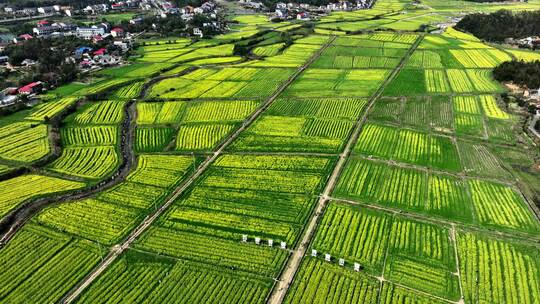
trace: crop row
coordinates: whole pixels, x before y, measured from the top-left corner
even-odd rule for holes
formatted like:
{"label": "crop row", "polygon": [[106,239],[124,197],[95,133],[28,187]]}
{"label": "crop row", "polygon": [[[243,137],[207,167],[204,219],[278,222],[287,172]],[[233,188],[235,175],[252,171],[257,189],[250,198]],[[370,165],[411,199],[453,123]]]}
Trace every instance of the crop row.
{"label": "crop row", "polygon": [[211,150],[228,134],[234,129],[234,124],[192,124],[190,125],[181,125],[176,138],[176,150],[182,151]]}
{"label": "crop row", "polygon": [[256,55],[258,56],[265,57],[274,56],[278,54],[280,50],[284,47],[284,43],[280,43],[276,44],[269,45],[263,46],[261,46],[254,48],[252,52]]}
{"label": "crop row", "polygon": [[355,152],[367,155],[372,155],[388,159],[393,159],[406,162],[455,172],[461,170],[460,160],[457,149],[451,139],[446,137],[431,135],[425,133],[404,129],[398,129],[391,127],[369,123],[365,126],[360,135],[358,142],[355,148]]}
{"label": "crop row", "polygon": [[256,121],[257,122],[245,132],[243,132],[239,140],[234,143],[231,149],[237,151],[293,151],[336,152],[342,146],[347,135],[351,130],[353,122],[344,120],[329,120],[295,117],[265,115]]}
{"label": "crop row", "polygon": [[67,122],[73,122],[79,124],[117,124],[121,122],[124,116],[124,108],[125,102],[113,101],[101,101],[86,105],[82,111],[78,112],[67,118]]}
{"label": "crop row", "polygon": [[314,195],[319,192],[333,162],[327,158],[297,157],[262,155],[227,155],[217,159],[215,163],[206,171],[193,188],[176,202],[162,219],[138,241],[137,248],[165,254],[184,259],[199,261],[218,266],[229,267],[269,277],[275,276],[285,261],[288,252],[265,245],[257,245],[239,242],[245,234],[250,238],[259,237],[265,240],[272,239],[276,245],[283,241],[289,246],[295,243],[314,202]]}
{"label": "crop row", "polygon": [[454,93],[501,92],[501,87],[492,78],[490,70],[482,69],[446,69],[448,70],[430,69],[421,70],[419,69],[403,69],[387,88],[385,92],[386,96],[400,96],[405,95],[409,96],[416,95],[422,95],[436,93],[447,94]]}
{"label": "crop row", "polygon": [[494,49],[482,50],[459,50],[455,49],[450,51],[451,53],[464,68],[493,68],[505,61],[509,61],[512,59],[509,55],[502,51]]}
{"label": "crop row", "polygon": [[292,116],[311,117],[333,119],[340,119],[355,120],[362,112],[366,104],[366,99],[349,98],[337,99],[316,99],[279,99],[273,102],[271,106],[265,113],[269,115],[294,117]]}
{"label": "crop row", "polygon": [[170,143],[174,136],[175,129],[171,128],[159,128],[139,127],[136,129],[135,142],[135,150],[138,152],[156,152],[163,151],[166,146]]}
{"label": "crop row", "polygon": [[429,98],[417,97],[408,97],[404,103],[402,98],[398,99],[392,98],[381,98],[374,104],[369,115],[369,119],[379,122],[389,122],[393,124],[401,124],[415,127],[420,130],[428,130],[431,126],[436,132],[447,133],[451,133],[454,128],[454,114],[452,110],[452,104],[447,97],[433,97]]}
{"label": "crop row", "polygon": [[[158,258],[154,256],[133,251],[129,251],[117,261],[83,294],[78,303],[114,303],[121,301],[144,303],[169,302],[180,303],[262,303],[271,286],[270,281],[249,274],[222,268],[213,267],[203,264],[181,261],[176,262],[172,259]],[[141,259],[145,263],[140,263]],[[107,297],[102,296],[107,293]]]}
{"label": "crop row", "polygon": [[461,273],[463,285],[464,297],[466,302],[516,303],[535,303],[540,301],[540,261],[538,253],[538,248],[521,245],[508,241],[494,239],[468,233],[458,233],[458,239]]}
{"label": "crop row", "polygon": [[41,104],[36,107],[29,116],[29,119],[34,120],[38,120],[43,121],[52,118],[57,114],[64,110],[69,106],[75,103],[79,99],[76,97],[68,97],[52,101],[48,101]]}
{"label": "crop row", "polygon": [[118,98],[128,99],[140,97],[139,96],[142,90],[143,86],[145,82],[143,81],[138,81],[140,82],[135,82],[126,86],[123,87],[117,90],[113,95]]}
{"label": "crop row", "polygon": [[28,199],[38,196],[58,192],[73,190],[78,188],[82,188],[84,184],[67,180],[41,175],[27,174],[29,175],[24,175],[0,182],[0,197],[2,198],[0,206],[0,219],[23,202]]}
{"label": "crop row", "polygon": [[280,67],[295,68],[299,67],[307,61],[320,47],[319,45],[297,44],[292,45],[287,48],[280,54],[275,56],[269,57],[264,58],[264,60],[254,61],[249,61],[242,66],[258,67]]}
{"label": "crop row", "polygon": [[300,98],[341,97],[367,97],[371,95],[387,77],[389,70],[374,69],[352,70],[309,69],[301,76],[284,92],[284,96]]}
{"label": "crop row", "polygon": [[96,245],[82,240],[72,240],[66,235],[28,223],[17,235],[0,253],[0,260],[4,268],[0,275],[0,279],[3,283],[0,289],[0,296],[6,303],[44,303],[57,302],[89,272],[99,261],[99,251]]}
{"label": "crop row", "polygon": [[[202,70],[177,78],[165,79],[153,86],[150,92],[150,97],[169,98],[175,99],[184,98],[225,98],[229,97],[250,98],[267,97],[278,88],[280,84],[293,73],[289,70],[283,70],[279,74],[269,69],[267,76],[261,73],[265,69],[257,69],[245,68],[255,73],[248,72],[248,77],[241,77],[243,74],[241,67],[236,69],[224,69],[224,72],[218,72],[216,73],[211,70]],[[235,72],[239,74],[226,79],[225,76]],[[205,80],[199,79],[201,73],[205,74]]]}
{"label": "crop row", "polygon": [[328,55],[326,56],[321,56],[312,66],[315,68],[325,68],[344,69],[367,68],[391,68],[396,67],[399,63],[400,59],[393,57],[385,57],[355,56],[348,56],[338,55],[334,56]]}
{"label": "crop row", "polygon": [[[426,175],[426,172],[384,165],[374,162],[352,158],[349,162],[336,188],[335,193],[338,197],[352,198],[371,203],[379,204],[395,208],[418,211],[455,220],[473,222],[477,224],[531,232],[538,231],[539,225],[534,220],[532,213],[527,207],[526,203],[514,189],[500,184],[486,181],[472,180],[465,182],[453,177],[447,176]],[[509,209],[517,211],[508,213]]]}
{"label": "crop row", "polygon": [[312,248],[323,254],[327,253],[336,258],[344,258],[347,264],[360,263],[372,276],[377,276],[383,272],[383,262],[385,262],[384,276],[391,281],[450,299],[459,298],[458,279],[453,273],[456,269],[456,264],[454,258],[454,249],[449,238],[449,232],[447,228],[397,217],[393,217],[385,213],[335,203],[331,203],[327,209],[315,237]]}
{"label": "crop row", "polygon": [[80,126],[75,127],[66,127],[61,129],[61,135],[63,142],[64,146],[83,146],[106,145],[116,145],[118,138],[118,130],[116,126]]}
{"label": "crop row", "polygon": [[90,198],[47,208],[37,216],[36,221],[42,225],[99,242],[103,244],[112,244],[118,241],[130,231],[151,208],[155,208],[161,201],[166,193],[183,178],[190,167],[192,158],[183,156],[157,155],[140,155],[138,161],[136,169],[128,176],[126,181],[109,190]]}
{"label": "crop row", "polygon": [[50,146],[48,134],[48,129],[47,125],[41,124],[34,126],[30,124],[23,123],[19,124],[18,123],[11,126],[7,126],[0,129],[0,132],[4,135],[1,139],[2,143],[0,146],[0,157],[10,160],[19,161],[29,163],[40,159],[46,156],[50,151]]}
{"label": "crop row", "polygon": [[48,166],[52,170],[62,173],[78,176],[86,178],[96,179],[104,177],[111,173],[118,166],[120,162],[117,152],[117,149],[113,146],[97,146],[93,147],[71,147],[63,149],[62,156]]}
{"label": "crop row", "polygon": [[290,288],[283,303],[368,303],[373,304],[377,303],[379,288],[379,283],[374,279],[345,270],[338,266],[323,262],[317,259],[306,257],[302,263],[293,283]]}

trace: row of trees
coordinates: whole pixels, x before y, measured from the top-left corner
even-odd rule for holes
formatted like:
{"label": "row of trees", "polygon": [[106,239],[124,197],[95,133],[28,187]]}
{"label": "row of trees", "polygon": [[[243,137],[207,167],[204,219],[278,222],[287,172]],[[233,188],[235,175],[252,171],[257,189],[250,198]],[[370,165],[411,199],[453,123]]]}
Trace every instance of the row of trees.
{"label": "row of trees", "polygon": [[465,16],[456,26],[457,29],[471,33],[477,37],[484,40],[496,42],[501,42],[508,38],[521,38],[540,35],[540,11],[527,11],[516,13],[506,10],[500,10],[490,14],[475,13]]}

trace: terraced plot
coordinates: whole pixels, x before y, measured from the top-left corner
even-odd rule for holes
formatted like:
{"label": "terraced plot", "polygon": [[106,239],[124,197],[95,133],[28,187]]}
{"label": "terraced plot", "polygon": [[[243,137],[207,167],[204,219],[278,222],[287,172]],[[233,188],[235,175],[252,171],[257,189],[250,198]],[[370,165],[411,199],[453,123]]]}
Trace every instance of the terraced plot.
{"label": "terraced plot", "polygon": [[[136,143],[138,151],[161,151],[168,146],[178,151],[208,151],[213,149],[247,117],[259,106],[259,102],[250,100],[242,101],[216,100],[214,101],[173,102],[153,103],[141,103],[137,105],[139,114],[137,123],[145,127],[138,128]],[[172,141],[171,136],[174,137],[174,145]]]}
{"label": "terraced plot", "polygon": [[29,199],[53,193],[68,191],[84,187],[84,183],[74,182],[58,178],[51,177],[43,175],[30,174],[24,175],[0,182],[0,197],[2,197],[2,202],[0,205],[0,218],[3,218],[5,215],[25,201]]}
{"label": "terraced plot", "polygon": [[540,299],[539,278],[540,261],[537,248],[516,243],[464,232],[458,234],[458,245],[461,262],[460,264],[465,301],[484,303],[492,302],[503,303],[533,303]]}
{"label": "terraced plot", "polygon": [[[121,299],[143,303],[152,303],[164,301],[179,303],[200,303],[204,302],[221,303],[241,302],[247,300],[256,303],[263,302],[271,286],[271,281],[267,279],[247,273],[221,268],[210,267],[204,264],[174,260],[134,251],[129,251],[114,264],[107,271],[77,302],[82,303],[113,303]],[[145,260],[147,263],[132,263],[139,260]],[[115,290],[111,291],[111,286],[116,286]],[[110,294],[105,299],[102,294]]]}
{"label": "terraced plot", "polygon": [[48,166],[52,170],[58,172],[85,178],[95,179],[102,178],[110,174],[119,166],[120,162],[117,150],[114,146],[95,146],[90,147],[75,147],[65,148],[61,157]]}
{"label": "terraced plot", "polygon": [[[292,74],[293,70],[287,69],[236,68],[226,68],[222,69],[200,69],[181,77],[177,78],[166,79],[153,86],[150,92],[150,97],[166,99],[218,98],[263,98],[271,95],[279,86],[284,81]],[[204,80],[200,79],[204,76]]]}
{"label": "terraced plot", "polygon": [[392,127],[376,124],[367,123],[364,127],[355,148],[355,152],[369,156],[375,156],[387,159],[391,159],[403,162],[456,172],[461,170],[461,167],[457,149],[451,139],[446,137],[429,135],[428,134],[407,129],[397,129]]}
{"label": "terraced plot", "polygon": [[[261,292],[266,295],[270,287],[271,278],[277,275],[287,256],[288,252],[277,248],[281,240],[291,247],[299,233],[298,229],[306,219],[314,201],[313,194],[319,191],[327,171],[331,167],[333,162],[326,158],[319,158],[253,155],[227,155],[219,158],[209,169],[192,190],[174,203],[172,208],[135,243],[135,249],[188,260],[192,263],[203,262],[213,268],[197,268],[201,276],[212,278],[217,271],[226,274],[229,268],[234,267],[237,280],[243,280],[244,272],[253,287],[253,291],[261,297]],[[253,244],[253,237],[261,237],[265,243],[270,239],[274,239],[274,248],[267,245],[259,246]],[[114,282],[119,282],[116,275],[108,279],[108,283],[96,282],[95,286],[119,286]],[[176,293],[188,294],[191,284],[174,289]],[[242,234],[248,234],[249,243],[240,243]],[[175,280],[171,280],[163,287],[170,291]]]}
{"label": "terraced plot", "polygon": [[268,110],[267,114],[263,115],[255,124],[242,134],[239,140],[233,145],[232,150],[239,151],[296,151],[303,152],[307,151],[320,152],[338,152],[352,129],[355,119],[359,117],[366,103],[366,99],[348,99],[315,99],[301,100],[285,99],[276,101]]}
{"label": "terraced plot", "polygon": [[303,261],[293,285],[290,288],[284,303],[305,303],[306,300],[312,303],[377,303],[377,296],[379,288],[379,284],[375,279],[369,278],[338,266],[323,262],[317,259],[307,257]]}
{"label": "terraced plot", "polygon": [[[361,263],[361,274],[377,277],[382,273],[385,279],[390,282],[432,294],[447,299],[459,299],[459,286],[458,277],[454,274],[457,266],[454,255],[454,249],[449,237],[449,232],[447,228],[393,216],[380,212],[331,202],[328,207],[318,229],[311,248],[317,250],[321,261],[326,253],[331,254],[333,264],[340,259],[345,259],[345,265],[341,267],[342,271],[334,275],[336,281],[354,275],[359,277],[362,275],[353,271],[353,263]],[[319,262],[318,268],[337,267],[337,265],[323,266],[329,262]],[[311,259],[307,258],[303,263],[308,263]]]}
{"label": "terraced plot", "polygon": [[48,131],[48,127],[43,124],[13,123],[13,124],[0,128],[0,139],[2,143],[0,146],[0,158],[3,158],[7,160],[18,161],[26,163],[30,163],[42,159],[50,153],[50,145]]}
{"label": "terraced plot", "polygon": [[125,102],[115,101],[101,101],[92,104],[88,104],[85,109],[80,113],[74,115],[67,119],[68,122],[72,122],[78,124],[117,124],[121,122],[124,116],[124,109]]}
{"label": "terraced plot", "polygon": [[90,198],[47,208],[36,217],[36,222],[42,225],[85,238],[97,241],[103,244],[111,245],[119,241],[140,222],[146,214],[160,204],[170,189],[183,179],[187,172],[191,170],[193,159],[187,156],[161,155],[145,155],[139,155],[136,169],[128,176],[126,181],[107,191]]}
{"label": "terraced plot", "polygon": [[0,251],[0,262],[5,268],[0,274],[0,279],[3,283],[0,289],[0,297],[9,303],[46,302],[58,302],[68,290],[74,286],[100,261],[101,254],[98,246],[91,242],[71,238],[70,236],[30,224],[27,224],[7,246]]}
{"label": "terraced plot", "polygon": [[379,86],[388,76],[390,70],[376,69],[348,70],[326,69],[317,69],[313,68],[308,70],[301,76],[284,92],[284,96],[300,98],[333,97],[367,97],[374,93]]}

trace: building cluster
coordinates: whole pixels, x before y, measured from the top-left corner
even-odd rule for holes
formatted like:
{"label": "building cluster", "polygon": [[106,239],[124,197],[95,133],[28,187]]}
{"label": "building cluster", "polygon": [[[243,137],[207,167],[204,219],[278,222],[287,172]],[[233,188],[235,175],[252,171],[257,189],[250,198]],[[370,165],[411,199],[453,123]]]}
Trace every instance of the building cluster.
{"label": "building cluster", "polygon": [[[100,41],[108,37],[119,38],[123,38],[125,34],[124,30],[119,27],[111,28],[110,23],[101,23],[89,26],[79,26],[59,22],[53,23],[43,20],[38,22],[37,26],[33,28],[33,32],[34,36],[47,38],[48,37],[53,37],[74,36],[82,39],[93,40],[96,42]],[[24,38],[25,40],[33,38],[28,34],[19,36],[19,39]]]}
{"label": "building cluster", "polygon": [[[71,55],[65,58],[66,62],[77,64],[82,72],[85,73],[97,70],[101,68],[118,65],[123,63],[122,52],[109,52],[110,48],[86,46],[76,48]],[[39,81],[29,83],[19,87],[8,88],[0,92],[0,108],[10,106],[16,103],[21,95],[25,95],[31,97],[42,92],[47,84]],[[33,60],[26,59],[18,66],[13,66],[9,65],[7,56],[0,56],[0,65],[4,65],[8,68],[17,70],[31,67],[39,63]],[[130,49],[131,45],[130,41],[122,40],[115,40],[111,45],[122,51],[126,51]]]}
{"label": "building cluster", "polygon": [[70,15],[73,7],[68,6],[52,5],[54,6],[32,7],[28,7],[19,9],[15,9],[15,8],[11,6],[7,6],[3,7],[3,14],[14,17],[26,17],[42,15],[52,16],[52,15],[65,13]]}
{"label": "building cluster", "polygon": [[523,48],[536,49],[540,49],[540,37],[538,36],[530,36],[532,37],[527,37],[519,39],[509,38],[505,39],[505,43]]}
{"label": "building cluster", "polygon": [[[270,19],[285,20],[297,19],[300,20],[310,20],[316,17],[325,15],[330,12],[335,11],[351,11],[371,8],[375,0],[359,0],[352,2],[344,0],[340,0],[339,2],[331,3],[320,6],[313,6],[308,4],[286,3],[281,2],[276,4],[276,7]],[[249,4],[249,6],[253,6],[253,3],[248,0],[239,0]]]}
{"label": "building cluster", "polygon": [[17,9],[11,6],[4,6],[2,10],[3,15],[13,17],[13,18],[22,17],[42,16],[65,15],[70,16],[78,14],[90,14],[94,15],[103,14],[110,12],[120,11],[134,9],[145,6],[142,4],[151,0],[113,0],[109,1],[105,0],[103,4],[88,5],[80,9],[75,9],[71,6],[56,5],[37,7],[28,7]]}

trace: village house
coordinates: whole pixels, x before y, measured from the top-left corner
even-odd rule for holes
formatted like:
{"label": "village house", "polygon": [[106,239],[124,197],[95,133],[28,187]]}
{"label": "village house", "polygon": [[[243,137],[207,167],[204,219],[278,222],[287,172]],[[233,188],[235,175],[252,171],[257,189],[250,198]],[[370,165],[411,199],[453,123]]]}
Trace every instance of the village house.
{"label": "village house", "polygon": [[113,28],[110,32],[112,37],[117,38],[121,38],[125,36],[125,32],[123,28],[117,27],[115,28]]}
{"label": "village house", "polygon": [[86,7],[82,10],[85,14],[93,14],[91,15],[103,14],[107,13],[109,9],[109,6],[106,4],[99,4],[95,5],[90,5]]}
{"label": "village house", "polygon": [[56,5],[52,6],[42,7],[40,7],[37,9],[38,13],[43,14],[51,14],[55,13],[60,12],[60,6]]}
{"label": "village house", "polygon": [[39,93],[42,91],[43,87],[43,83],[39,81],[37,82],[33,82],[22,87],[18,89],[18,93],[20,94],[27,95]]}
{"label": "village house", "polygon": [[104,24],[99,24],[101,25],[94,25],[90,27],[78,27],[76,30],[76,35],[81,38],[84,39],[89,40],[94,38],[97,36],[102,36],[106,34],[108,29]]}

